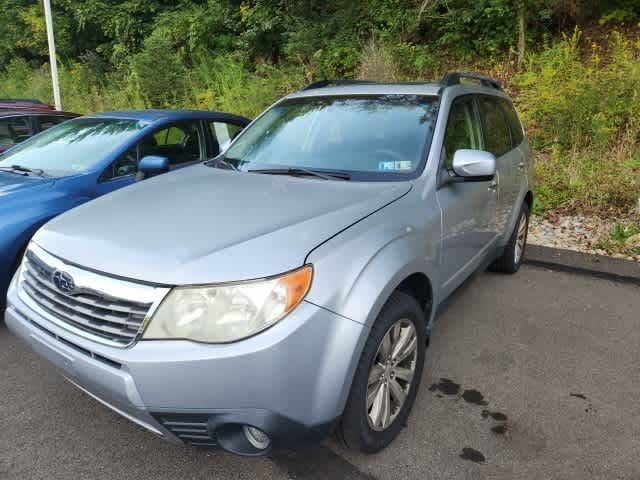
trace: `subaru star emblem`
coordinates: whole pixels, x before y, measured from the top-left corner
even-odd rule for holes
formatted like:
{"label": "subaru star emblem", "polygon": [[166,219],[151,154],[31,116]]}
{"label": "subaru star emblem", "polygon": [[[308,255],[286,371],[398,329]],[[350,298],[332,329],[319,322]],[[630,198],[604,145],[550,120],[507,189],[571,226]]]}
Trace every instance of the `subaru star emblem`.
{"label": "subaru star emblem", "polygon": [[68,293],[75,289],[75,284],[73,279],[68,273],[58,270],[53,273],[52,278],[53,282],[58,289],[63,292]]}

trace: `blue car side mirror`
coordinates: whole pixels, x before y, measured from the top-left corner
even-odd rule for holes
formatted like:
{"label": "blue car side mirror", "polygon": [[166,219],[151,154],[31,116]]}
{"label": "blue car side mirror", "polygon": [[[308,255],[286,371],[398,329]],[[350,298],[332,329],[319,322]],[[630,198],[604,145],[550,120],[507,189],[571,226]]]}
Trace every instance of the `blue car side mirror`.
{"label": "blue car side mirror", "polygon": [[137,180],[140,180],[168,172],[170,168],[169,158],[160,156],[150,155],[142,158],[139,163]]}

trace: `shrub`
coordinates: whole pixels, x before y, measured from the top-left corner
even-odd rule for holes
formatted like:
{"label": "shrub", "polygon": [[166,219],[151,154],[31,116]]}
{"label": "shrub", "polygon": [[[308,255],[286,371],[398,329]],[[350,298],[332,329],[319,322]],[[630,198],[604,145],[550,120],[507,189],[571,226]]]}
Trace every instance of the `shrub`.
{"label": "shrub", "polygon": [[640,44],[634,45],[617,32],[612,32],[609,43],[603,46],[594,44],[582,49],[580,32],[576,30],[571,37],[567,37],[549,49],[529,57],[526,73],[515,76],[513,83],[519,92],[518,103],[531,131],[535,133],[536,147],[543,148],[557,146],[564,150],[578,148],[594,148],[602,153],[623,140],[637,140],[640,129]]}

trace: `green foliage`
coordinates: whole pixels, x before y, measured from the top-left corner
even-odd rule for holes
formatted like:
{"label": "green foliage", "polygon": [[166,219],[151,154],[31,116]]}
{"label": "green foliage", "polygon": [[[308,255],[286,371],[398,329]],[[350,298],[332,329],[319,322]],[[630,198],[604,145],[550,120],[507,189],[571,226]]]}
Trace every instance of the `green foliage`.
{"label": "green foliage", "polygon": [[[464,0],[437,0],[425,3],[426,7],[422,14],[420,26],[423,38],[433,39],[438,46],[450,50],[452,46],[455,51],[467,58],[477,55],[496,56],[516,46],[518,31],[517,19],[519,2],[511,0],[478,0],[471,2]],[[543,0],[522,0],[526,5],[531,21],[543,22],[549,19],[551,1]],[[533,30],[530,42],[538,40],[544,30]]]}
{"label": "green foliage", "polygon": [[145,103],[155,108],[169,107],[178,105],[178,99],[183,98],[184,86],[184,79],[186,75],[185,67],[174,48],[171,40],[167,34],[161,30],[155,30],[153,34],[145,40],[143,50],[131,58],[131,67],[133,78]]}
{"label": "green foliage", "polygon": [[547,152],[539,158],[536,171],[539,181],[537,211],[565,206],[603,211],[607,209],[626,210],[634,206],[640,196],[640,170],[638,162],[640,131],[640,43],[633,43],[614,30],[603,45],[595,44],[585,45],[578,30],[546,50],[529,57],[526,71],[514,77],[513,85],[517,90],[517,103],[537,150]]}
{"label": "green foliage", "polygon": [[[640,44],[636,35],[615,33],[600,43],[585,42],[578,30],[563,36],[566,29],[578,24],[613,30],[620,24],[627,33],[640,22],[640,2],[633,0],[425,0],[55,0],[53,10],[64,108],[80,112],[116,109],[160,107],[217,109],[253,116],[282,95],[319,78],[366,78],[384,81],[433,79],[452,68],[486,71],[505,81],[524,117],[530,137],[540,157],[536,169],[538,185],[534,213],[560,207],[600,211],[632,209],[640,195]],[[37,97],[51,101],[47,43],[41,0],[0,0],[0,97]],[[528,55],[523,69],[513,78],[521,12]]]}
{"label": "green foliage", "polygon": [[640,234],[640,224],[628,223],[624,224],[620,223],[616,223],[610,233],[608,238],[602,238],[595,244],[595,248],[611,252],[631,254],[640,254],[640,248],[631,248],[625,243],[628,238]]}
{"label": "green foliage", "polygon": [[619,242],[623,242],[634,235],[640,234],[640,225],[631,224],[627,225],[620,224],[616,224],[613,229],[611,233],[612,239]]}
{"label": "green foliage", "polygon": [[633,44],[619,33],[614,31],[607,45],[592,44],[581,49],[580,32],[576,30],[571,37],[567,37],[549,49],[529,57],[527,71],[514,77],[514,86],[522,91],[519,100],[522,105],[522,111],[531,128],[536,130],[536,146],[543,148],[554,144],[565,150],[571,149],[578,145],[582,147],[592,147],[601,152],[615,147],[626,137],[636,137],[640,131],[640,107],[638,87],[640,83],[640,43]]}

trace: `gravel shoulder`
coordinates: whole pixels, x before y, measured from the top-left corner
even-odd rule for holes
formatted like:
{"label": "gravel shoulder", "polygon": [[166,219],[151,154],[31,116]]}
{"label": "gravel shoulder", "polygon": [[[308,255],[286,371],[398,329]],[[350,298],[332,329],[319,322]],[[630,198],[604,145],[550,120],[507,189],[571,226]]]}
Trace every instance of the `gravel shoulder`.
{"label": "gravel shoulder", "polygon": [[606,256],[640,262],[640,248],[625,248],[625,242],[612,242],[612,233],[616,225],[627,225],[631,223],[628,219],[619,221],[592,216],[550,214],[546,216],[531,216],[528,238],[530,244]]}

